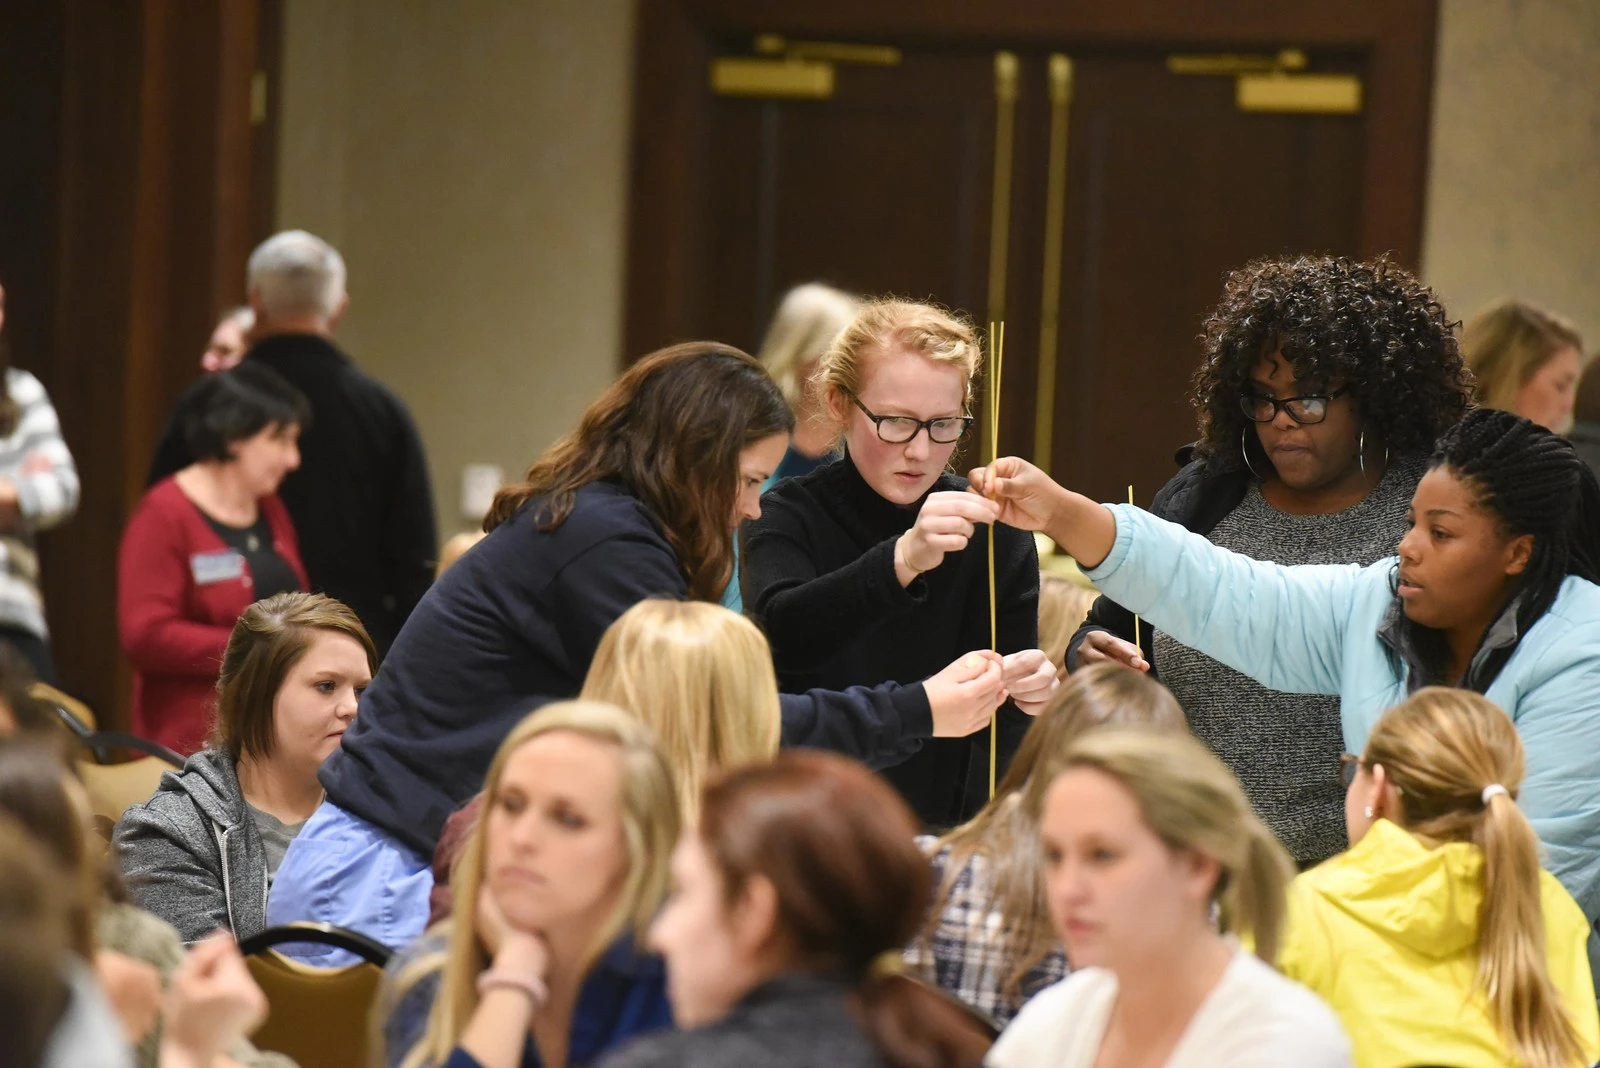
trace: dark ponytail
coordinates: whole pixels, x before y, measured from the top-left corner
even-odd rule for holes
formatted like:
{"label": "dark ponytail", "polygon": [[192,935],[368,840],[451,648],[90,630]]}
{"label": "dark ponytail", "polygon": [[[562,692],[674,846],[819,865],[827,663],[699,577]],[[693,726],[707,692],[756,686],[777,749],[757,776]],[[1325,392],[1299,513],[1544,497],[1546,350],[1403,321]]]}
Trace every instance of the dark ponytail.
{"label": "dark ponytail", "polygon": [[930,864],[914,843],[918,822],[889,785],[859,764],[826,752],[790,749],[769,763],[736,769],[711,782],[704,792],[697,834],[720,874],[730,908],[753,876],[763,876],[777,893],[777,923],[795,954],[787,969],[834,977],[853,990],[860,1024],[889,1068],[979,1068],[993,1038],[962,1009],[894,967],[901,951],[917,934],[933,890]]}
{"label": "dark ponytail", "polygon": [[[1533,535],[1534,547],[1523,575],[1517,617],[1519,635],[1525,635],[1553,604],[1567,575],[1600,584],[1600,486],[1592,469],[1576,453],[1568,441],[1529,420],[1499,409],[1475,408],[1440,438],[1429,467],[1446,467],[1475,493],[1479,505],[1496,517],[1506,535]],[[1498,650],[1487,670],[1470,680],[1473,690],[1484,691],[1509,657],[1511,650]]]}

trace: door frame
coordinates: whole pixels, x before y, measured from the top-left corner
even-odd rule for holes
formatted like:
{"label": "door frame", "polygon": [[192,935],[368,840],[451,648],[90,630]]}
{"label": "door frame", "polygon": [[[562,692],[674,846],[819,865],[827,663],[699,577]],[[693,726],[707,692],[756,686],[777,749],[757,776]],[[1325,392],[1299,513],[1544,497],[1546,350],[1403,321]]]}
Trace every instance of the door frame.
{"label": "door frame", "polygon": [[706,89],[706,70],[718,38],[769,32],[791,36],[1007,47],[1098,48],[1139,45],[1199,50],[1251,50],[1286,46],[1361,51],[1367,59],[1364,113],[1367,129],[1358,248],[1364,257],[1390,252],[1398,262],[1415,270],[1420,258],[1429,150],[1438,0],[1347,0],[1339,4],[1283,4],[1275,0],[1117,0],[1000,0],[982,5],[950,0],[678,0],[637,0],[624,336],[626,362],[661,344],[692,337],[699,310],[695,285],[706,221],[693,193],[699,187],[712,99]]}

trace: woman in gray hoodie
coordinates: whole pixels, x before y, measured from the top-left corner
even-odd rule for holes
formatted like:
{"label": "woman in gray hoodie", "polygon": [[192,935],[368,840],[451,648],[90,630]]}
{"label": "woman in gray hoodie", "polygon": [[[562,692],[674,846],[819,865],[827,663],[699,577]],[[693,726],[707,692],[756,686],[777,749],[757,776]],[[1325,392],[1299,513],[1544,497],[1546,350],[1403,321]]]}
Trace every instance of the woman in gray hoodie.
{"label": "woman in gray hoodie", "polygon": [[345,604],[322,595],[296,592],[276,595],[251,605],[237,620],[224,654],[219,679],[216,723],[208,746],[190,757],[182,771],[166,773],[152,799],[127,811],[114,832],[124,878],[136,903],[176,927],[187,943],[197,941],[218,928],[228,928],[241,940],[264,929],[267,890],[290,842],[323,798],[317,772],[356,714],[358,699],[378,666],[375,646],[358,618]]}

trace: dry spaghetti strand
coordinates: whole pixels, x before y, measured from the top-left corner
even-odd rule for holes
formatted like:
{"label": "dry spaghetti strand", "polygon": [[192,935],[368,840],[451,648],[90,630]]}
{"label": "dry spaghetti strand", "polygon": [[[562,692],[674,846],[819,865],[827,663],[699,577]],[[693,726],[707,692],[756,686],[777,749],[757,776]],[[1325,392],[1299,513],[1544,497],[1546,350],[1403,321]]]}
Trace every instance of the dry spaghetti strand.
{"label": "dry spaghetti strand", "polygon": [[[989,386],[987,398],[987,422],[989,433],[989,463],[992,468],[999,455],[999,437],[1000,403],[1003,365],[1004,323],[990,325],[988,354],[989,358]],[[998,653],[996,571],[995,556],[995,524],[991,523],[988,533],[987,546],[989,612],[991,650]],[[989,799],[994,797],[996,785],[997,758],[997,709],[991,716],[989,728]]]}

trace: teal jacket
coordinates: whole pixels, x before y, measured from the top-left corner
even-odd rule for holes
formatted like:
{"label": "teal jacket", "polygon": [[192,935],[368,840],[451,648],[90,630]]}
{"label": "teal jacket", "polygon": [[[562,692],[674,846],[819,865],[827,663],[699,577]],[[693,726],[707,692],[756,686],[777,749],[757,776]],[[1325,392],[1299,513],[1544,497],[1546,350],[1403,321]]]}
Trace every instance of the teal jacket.
{"label": "teal jacket", "polygon": [[[1340,695],[1345,747],[1358,754],[1378,716],[1408,696],[1408,669],[1377,636],[1392,599],[1393,557],[1363,568],[1353,565],[1280,566],[1232,553],[1178,526],[1126,505],[1111,505],[1118,529],[1113,549],[1100,566],[1085,573],[1103,593],[1176,639],[1277,690]],[[1518,801],[1547,849],[1546,867],[1559,878],[1593,924],[1600,913],[1600,586],[1569,576],[1551,607],[1526,633],[1485,695],[1510,714],[1526,747],[1526,773]]]}

